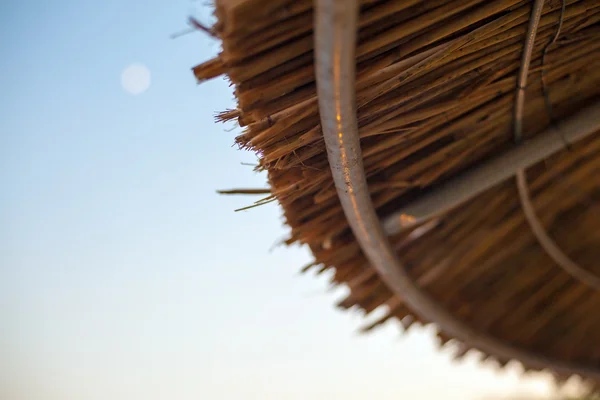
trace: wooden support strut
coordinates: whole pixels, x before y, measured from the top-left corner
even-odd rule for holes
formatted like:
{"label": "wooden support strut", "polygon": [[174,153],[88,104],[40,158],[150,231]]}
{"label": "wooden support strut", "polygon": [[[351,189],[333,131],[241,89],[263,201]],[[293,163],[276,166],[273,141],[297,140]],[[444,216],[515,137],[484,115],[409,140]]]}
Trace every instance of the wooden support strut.
{"label": "wooden support strut", "polygon": [[388,235],[396,234],[407,228],[426,221],[442,214],[458,206],[500,183],[516,175],[518,170],[527,168],[574,143],[600,130],[600,101],[587,107],[570,117],[559,122],[533,138],[502,154],[486,161],[472,169],[451,179],[398,210],[383,220],[385,230]]}
{"label": "wooden support strut", "polygon": [[404,299],[408,306],[425,320],[436,323],[445,333],[455,337],[467,345],[505,360],[514,359],[521,361],[526,367],[540,370],[548,368],[558,373],[574,374],[600,381],[600,369],[596,366],[575,365],[544,357],[504,343],[482,332],[474,330],[460,321],[433,300],[412,280],[390,244],[373,206],[368,190],[363,164],[358,132],[355,99],[355,50],[359,5],[357,0],[315,0],[315,50],[317,91],[322,129],[332,175],[341,204],[349,224],[362,250],[384,283],[398,296]]}

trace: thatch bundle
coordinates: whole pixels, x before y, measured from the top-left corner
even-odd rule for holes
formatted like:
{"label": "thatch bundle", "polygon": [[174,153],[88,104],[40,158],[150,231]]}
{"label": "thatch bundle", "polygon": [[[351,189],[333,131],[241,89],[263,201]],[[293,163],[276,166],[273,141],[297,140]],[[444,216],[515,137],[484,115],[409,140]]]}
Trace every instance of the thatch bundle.
{"label": "thatch bundle", "polygon": [[[532,6],[531,0],[362,0],[358,34],[356,91],[359,130],[369,190],[379,216],[385,217],[452,177],[514,147],[512,126],[516,81]],[[315,258],[314,268],[335,270],[335,282],[347,284],[351,295],[339,304],[344,308],[358,307],[368,313],[385,304],[390,312],[366,330],[395,317],[406,326],[420,320],[397,294],[393,294],[369,265],[350,230],[336,194],[323,141],[317,104],[313,52],[313,5],[311,0],[217,0],[214,31],[223,42],[223,52],[216,58],[193,68],[199,82],[225,73],[234,84],[239,108],[220,113],[218,120],[236,119],[246,130],[237,140],[241,147],[255,151],[260,157],[259,169],[268,171],[272,197],[281,204],[292,234],[287,243],[309,244]],[[436,219],[389,237],[416,283],[464,324],[509,344],[543,356],[600,371],[600,293],[558,267],[538,243],[525,218],[513,178],[509,179]],[[600,98],[600,0],[565,0],[546,1],[535,43],[526,94],[523,131],[526,140]],[[535,210],[550,235],[568,256],[591,273],[600,275],[600,131],[528,169],[527,178]],[[557,41],[548,48],[562,17],[563,21]],[[509,362],[499,354],[490,354],[501,363]],[[452,339],[440,331],[442,344]],[[469,349],[469,343],[463,344],[461,354]]]}

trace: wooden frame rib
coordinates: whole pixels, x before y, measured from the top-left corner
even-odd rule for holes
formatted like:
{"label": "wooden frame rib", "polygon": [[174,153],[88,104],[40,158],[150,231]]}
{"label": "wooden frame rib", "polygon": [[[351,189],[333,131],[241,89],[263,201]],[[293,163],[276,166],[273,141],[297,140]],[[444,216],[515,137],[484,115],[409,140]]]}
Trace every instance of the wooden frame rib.
{"label": "wooden frame rib", "polygon": [[527,367],[540,370],[547,368],[562,374],[576,374],[595,380],[600,380],[600,368],[564,363],[508,345],[482,332],[476,331],[458,320],[423,292],[409,275],[390,244],[373,206],[367,187],[360,146],[356,116],[355,91],[356,36],[358,13],[358,0],[315,0],[315,49],[317,90],[321,124],[331,170],[337,193],[347,220],[362,250],[384,283],[398,296],[404,299],[408,306],[425,320],[436,323],[445,333],[455,337],[467,345],[503,359],[517,359]]}

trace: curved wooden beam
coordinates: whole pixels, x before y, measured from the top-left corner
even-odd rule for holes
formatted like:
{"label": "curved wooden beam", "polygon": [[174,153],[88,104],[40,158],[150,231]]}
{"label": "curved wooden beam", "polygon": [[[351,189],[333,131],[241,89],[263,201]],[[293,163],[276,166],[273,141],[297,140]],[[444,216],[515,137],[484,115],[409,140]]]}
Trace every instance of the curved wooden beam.
{"label": "curved wooden beam", "polygon": [[[533,206],[527,181],[525,168],[521,168],[516,171],[516,182],[520,203],[527,221],[535,237],[542,248],[559,267],[573,277],[596,291],[600,291],[600,277],[580,266],[567,255],[550,236],[539,219]],[[536,0],[534,4],[527,35],[517,81],[517,89],[514,113],[514,138],[516,143],[520,143],[522,138],[522,132],[525,95],[525,90],[536,36],[545,0]],[[559,26],[551,42],[543,51],[544,58],[550,45],[555,42],[559,35],[566,3],[563,0]],[[544,91],[547,107],[551,108],[545,89]],[[544,82],[542,77],[542,87],[545,88]],[[552,119],[552,115],[548,116]]]}
{"label": "curved wooden beam", "polygon": [[315,47],[317,90],[322,129],[327,150],[330,167],[340,201],[349,224],[362,250],[384,283],[426,321],[434,322],[446,333],[477,349],[505,360],[514,359],[533,369],[551,369],[558,373],[575,374],[600,381],[600,368],[591,366],[574,365],[531,353],[504,343],[482,332],[476,331],[459,321],[420,289],[410,277],[389,242],[370,199],[364,171],[356,118],[355,93],[355,49],[359,5],[357,0],[315,0]]}

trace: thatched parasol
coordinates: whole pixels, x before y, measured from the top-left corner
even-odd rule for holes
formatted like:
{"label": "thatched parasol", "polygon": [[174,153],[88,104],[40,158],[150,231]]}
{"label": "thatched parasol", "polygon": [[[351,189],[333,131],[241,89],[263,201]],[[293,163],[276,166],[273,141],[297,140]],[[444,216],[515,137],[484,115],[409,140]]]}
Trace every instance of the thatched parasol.
{"label": "thatched parasol", "polygon": [[215,33],[224,43],[220,56],[193,68],[199,82],[225,73],[234,84],[239,108],[220,113],[218,120],[237,120],[246,130],[236,141],[243,148],[253,150],[261,157],[258,169],[267,171],[271,188],[270,198],[280,202],[292,234],[286,243],[308,244],[316,260],[309,268],[335,269],[334,281],[349,286],[350,296],[339,304],[343,308],[359,307],[368,313],[383,305],[389,312],[365,331],[396,317],[407,327],[414,322],[437,324],[443,344],[454,338],[460,343],[458,357],[474,347],[503,364],[515,358],[528,369],[549,369],[560,379],[576,374],[598,384],[600,377],[600,173],[600,0],[316,0],[237,0],[217,0]]}

